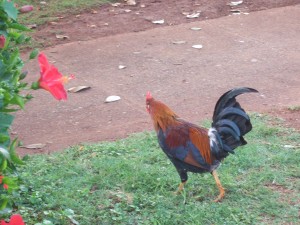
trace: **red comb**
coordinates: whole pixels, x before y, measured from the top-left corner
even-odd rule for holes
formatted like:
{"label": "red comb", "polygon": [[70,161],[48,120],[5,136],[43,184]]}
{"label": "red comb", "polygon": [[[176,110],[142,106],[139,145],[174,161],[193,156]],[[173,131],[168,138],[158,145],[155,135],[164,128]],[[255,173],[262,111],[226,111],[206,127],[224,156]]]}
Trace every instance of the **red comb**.
{"label": "red comb", "polygon": [[149,90],[146,95],[146,100],[149,100],[153,98]]}

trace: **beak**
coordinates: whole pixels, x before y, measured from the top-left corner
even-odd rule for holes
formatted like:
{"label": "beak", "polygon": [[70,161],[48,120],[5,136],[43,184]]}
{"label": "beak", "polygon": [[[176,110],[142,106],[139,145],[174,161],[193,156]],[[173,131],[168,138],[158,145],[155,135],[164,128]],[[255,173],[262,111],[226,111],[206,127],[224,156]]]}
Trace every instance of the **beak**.
{"label": "beak", "polygon": [[146,108],[147,112],[150,113],[150,105],[148,104],[147,103]]}

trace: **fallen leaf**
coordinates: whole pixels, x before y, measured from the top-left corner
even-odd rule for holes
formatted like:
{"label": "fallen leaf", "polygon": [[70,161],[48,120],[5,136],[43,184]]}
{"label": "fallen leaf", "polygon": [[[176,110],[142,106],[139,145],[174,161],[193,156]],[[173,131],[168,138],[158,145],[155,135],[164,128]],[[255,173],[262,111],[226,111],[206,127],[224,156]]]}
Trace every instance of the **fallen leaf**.
{"label": "fallen leaf", "polygon": [[37,28],[37,24],[31,24],[26,26],[30,29],[36,29]]}
{"label": "fallen leaf", "polygon": [[96,28],[98,26],[94,25],[88,25],[88,27],[92,28]]}
{"label": "fallen leaf", "polygon": [[230,2],[229,5],[231,6],[235,6],[239,5],[243,3],[243,1],[241,0],[242,1]]}
{"label": "fallen leaf", "polygon": [[193,45],[192,48],[198,49],[202,49],[203,47],[204,46],[199,44],[197,45]]}
{"label": "fallen leaf", "polygon": [[125,69],[127,67],[124,65],[119,65],[118,68],[121,69]]}
{"label": "fallen leaf", "polygon": [[91,13],[93,14],[97,14],[98,12],[96,10],[92,10]]}
{"label": "fallen leaf", "polygon": [[128,13],[128,12],[132,12],[130,11],[132,10],[128,9],[123,10]]}
{"label": "fallen leaf", "polygon": [[193,27],[189,29],[196,31],[203,29],[199,27]]}
{"label": "fallen leaf", "polygon": [[160,19],[162,20],[155,20],[151,22],[154,24],[164,24],[165,20],[164,22],[164,19]]}
{"label": "fallen leaf", "polygon": [[77,87],[72,87],[68,89],[69,92],[74,93],[80,92],[91,88],[90,86],[75,86]]}
{"label": "fallen leaf", "polygon": [[241,11],[239,10],[231,10],[229,11],[235,15],[237,15],[241,14]]}
{"label": "fallen leaf", "polygon": [[30,12],[34,9],[32,5],[26,5],[22,6],[19,10],[20,13],[26,13]]}
{"label": "fallen leaf", "polygon": [[187,42],[185,41],[174,41],[171,43],[176,44],[185,44]]}
{"label": "fallen leaf", "polygon": [[46,144],[38,143],[34,144],[32,144],[23,146],[19,146],[22,148],[33,149],[40,149],[46,146]]}
{"label": "fallen leaf", "polygon": [[197,18],[200,16],[200,12],[195,12],[197,13],[194,13],[186,15],[186,17],[190,19]]}
{"label": "fallen leaf", "polygon": [[81,15],[79,14],[74,17],[78,18],[82,16]]}
{"label": "fallen leaf", "polygon": [[295,145],[297,146],[289,145],[285,145],[282,147],[287,148],[299,148],[300,146],[298,145],[299,146]]}
{"label": "fallen leaf", "polygon": [[52,21],[48,23],[52,24],[50,25],[57,25],[59,23]]}
{"label": "fallen leaf", "polygon": [[115,3],[111,4],[113,7],[117,7],[121,5],[121,3]]}
{"label": "fallen leaf", "polygon": [[127,4],[128,5],[132,5],[130,6],[136,5],[136,1],[134,0],[125,0]]}
{"label": "fallen leaf", "polygon": [[69,36],[63,35],[58,35],[57,33],[56,38],[59,39],[69,39]]}
{"label": "fallen leaf", "polygon": [[147,6],[145,4],[141,4],[140,6],[141,8],[145,8]]}
{"label": "fallen leaf", "polygon": [[108,96],[105,101],[107,103],[108,103],[120,100],[121,98],[118,96],[113,96],[115,95],[111,96]]}

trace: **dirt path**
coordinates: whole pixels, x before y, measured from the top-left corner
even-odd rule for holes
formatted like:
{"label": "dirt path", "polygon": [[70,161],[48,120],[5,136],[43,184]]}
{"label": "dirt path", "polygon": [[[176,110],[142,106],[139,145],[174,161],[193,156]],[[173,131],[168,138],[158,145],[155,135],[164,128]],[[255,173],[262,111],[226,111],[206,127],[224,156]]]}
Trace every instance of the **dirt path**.
{"label": "dirt path", "polygon": [[[157,25],[150,22],[164,19],[164,23],[159,26],[172,26],[180,24],[206,20],[231,15],[236,11],[243,13],[247,13],[292,5],[299,4],[300,0],[244,0],[243,3],[235,6],[230,6],[230,2],[240,2],[237,0],[220,0],[216,1],[206,0],[141,0],[136,0],[136,6],[129,6],[123,1],[119,1],[120,3],[117,7],[107,4],[84,13],[73,15],[58,15],[57,21],[49,23],[39,27],[36,32],[34,38],[45,47],[77,41],[82,41],[91,40],[96,38],[131,32],[138,32],[150,29],[157,28]],[[192,19],[186,17],[200,11],[200,16]],[[56,35],[64,36],[67,38],[56,38]]]}
{"label": "dirt path", "polygon": [[[19,136],[25,145],[40,143],[46,145],[40,149],[19,149],[19,154],[48,153],[61,150],[69,146],[86,142],[93,142],[123,138],[134,132],[139,132],[153,128],[144,106],[144,93],[150,89],[156,97],[165,102],[183,117],[193,122],[198,122],[211,117],[215,102],[222,93],[235,86],[249,86],[257,88],[261,92],[259,96],[244,96],[240,99],[247,110],[271,114],[284,118],[286,125],[300,129],[299,110],[287,110],[289,106],[300,106],[299,75],[299,47],[297,35],[299,36],[298,10],[297,6],[268,11],[258,14],[252,11],[294,4],[300,1],[277,0],[275,5],[272,0],[258,1],[246,1],[238,7],[243,13],[239,16],[221,17],[230,14],[230,8],[227,1],[154,1],[139,1],[137,6],[131,7],[123,5],[117,7],[105,6],[98,9],[96,14],[86,13],[79,16],[70,16],[60,20],[57,24],[41,27],[35,35],[38,40],[44,39],[46,46],[51,45],[45,51],[49,57],[65,74],[74,73],[78,77],[67,86],[88,85],[92,89],[76,94],[70,94],[68,102],[58,102],[52,99],[47,92],[39,91],[34,93],[35,98],[28,104],[25,111],[18,113],[13,128],[13,133]],[[122,101],[109,104],[104,103],[104,99],[113,93],[122,96]],[[38,74],[37,64],[29,64],[28,68],[31,81],[35,80],[34,74]],[[199,18],[187,19],[183,12],[192,13],[202,11]],[[205,47],[200,51],[187,47],[192,43],[196,44],[200,41]],[[189,28],[202,26],[201,34],[197,35]],[[165,19],[164,25],[151,24],[151,20]],[[55,32],[70,37],[59,41],[55,36]],[[173,41],[183,41],[187,43],[176,45]],[[117,69],[120,64],[128,66],[124,69]],[[208,19],[222,17],[216,21]],[[243,12],[250,12],[249,16]]]}

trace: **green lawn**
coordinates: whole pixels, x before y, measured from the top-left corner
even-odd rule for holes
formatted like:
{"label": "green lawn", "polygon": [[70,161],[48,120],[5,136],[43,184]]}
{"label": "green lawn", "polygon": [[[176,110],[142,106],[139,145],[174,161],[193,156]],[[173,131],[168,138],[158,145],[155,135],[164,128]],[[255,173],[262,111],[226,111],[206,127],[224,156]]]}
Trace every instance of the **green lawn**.
{"label": "green lawn", "polygon": [[[48,21],[53,21],[57,20],[57,17],[64,17],[69,14],[74,14],[79,13],[83,11],[89,10],[99,6],[105,3],[114,2],[116,1],[112,0],[87,0],[89,1],[83,0],[55,0],[47,1],[25,0],[17,0],[13,1],[20,6],[25,5],[33,5],[34,9],[31,13],[21,14],[20,13],[19,22],[23,24],[42,24]],[[41,2],[45,2],[47,4],[41,4]]]}
{"label": "green lawn", "polygon": [[154,133],[145,133],[135,134],[128,138],[114,142],[106,142],[76,146],[59,153],[48,155],[35,155],[28,158],[25,166],[21,168],[20,174],[24,181],[24,185],[17,195],[18,213],[22,214],[28,224],[53,224],[68,225],[72,223],[85,225],[96,224],[195,224],[295,224],[299,222],[300,199],[300,134],[291,129],[268,125],[270,121],[274,124],[279,121],[256,114],[252,114],[254,129],[246,138],[249,144],[239,148],[235,154],[227,158],[218,170],[221,181],[226,190],[225,199],[220,203],[211,202],[219,194],[213,178],[210,174],[191,174],[184,193],[178,196],[173,194],[179,183],[180,179],[174,167],[160,149]]}

